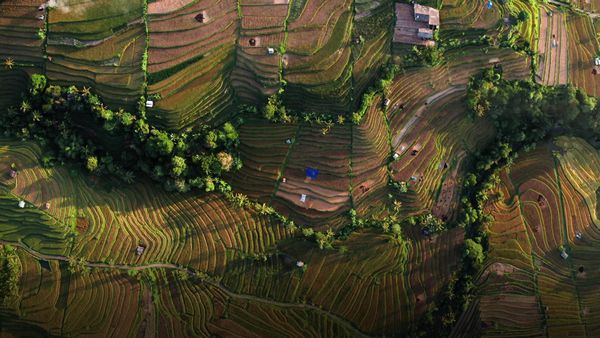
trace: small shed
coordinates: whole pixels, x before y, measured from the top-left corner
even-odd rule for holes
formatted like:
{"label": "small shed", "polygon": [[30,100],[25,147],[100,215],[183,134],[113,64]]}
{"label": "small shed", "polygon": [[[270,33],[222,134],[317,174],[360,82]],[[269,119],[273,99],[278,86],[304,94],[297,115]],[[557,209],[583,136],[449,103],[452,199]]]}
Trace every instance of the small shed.
{"label": "small shed", "polygon": [[562,250],[564,251],[561,251],[560,256],[564,259],[566,259],[570,256],[565,252],[567,251]]}
{"label": "small shed", "polygon": [[305,203],[306,201],[307,195],[305,194],[301,194],[300,198],[300,202]]}
{"label": "small shed", "polygon": [[396,160],[400,157],[400,153],[399,155],[396,151],[393,156],[393,159]]}
{"label": "small shed", "polygon": [[16,178],[17,174],[17,171],[16,171],[12,169],[9,172],[10,179],[11,178]]}
{"label": "small shed", "polygon": [[18,204],[19,208],[25,208],[26,204],[22,199]]}
{"label": "small shed", "polygon": [[600,66],[600,57],[596,57],[594,61],[594,63],[596,66]]}
{"label": "small shed", "polygon": [[297,261],[296,264],[296,266],[301,268],[304,267],[305,263],[302,261]]}
{"label": "small shed", "polygon": [[136,254],[138,255],[142,255],[145,249],[143,246],[139,245],[138,245],[136,249]]}
{"label": "small shed", "polygon": [[386,107],[386,108],[390,105],[391,101],[390,99],[386,99],[384,102],[384,107]]}
{"label": "small shed", "polygon": [[433,39],[433,31],[432,29],[424,28],[419,28],[417,34],[418,38],[425,40]]}
{"label": "small shed", "polygon": [[50,202],[46,202],[44,206],[45,211],[46,210],[49,210],[51,206]]}
{"label": "small shed", "polygon": [[147,100],[146,103],[146,107],[148,108],[152,108],[154,104],[155,103],[151,100]]}
{"label": "small shed", "polygon": [[274,55],[275,53],[275,49],[271,47],[268,47],[267,50],[267,54],[270,55]]}

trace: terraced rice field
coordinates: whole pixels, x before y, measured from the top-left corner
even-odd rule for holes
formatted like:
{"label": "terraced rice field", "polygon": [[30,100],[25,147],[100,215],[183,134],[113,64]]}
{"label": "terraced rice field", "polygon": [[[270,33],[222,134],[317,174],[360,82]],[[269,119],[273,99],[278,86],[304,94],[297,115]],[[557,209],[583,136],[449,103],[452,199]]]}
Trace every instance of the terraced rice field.
{"label": "terraced rice field", "polygon": [[44,28],[44,21],[37,18],[46,13],[38,11],[39,2],[34,0],[15,0],[13,1],[4,1],[0,3],[0,60],[4,61],[7,58],[12,58],[18,64],[28,67],[32,67],[36,70],[40,69],[44,62],[43,55],[43,39],[39,38],[37,34],[40,29]]}
{"label": "terraced rice field", "polygon": [[438,101],[421,109],[414,115],[418,118],[411,127],[401,130],[399,134],[392,138],[392,144],[399,157],[391,166],[393,178],[397,181],[405,181],[410,185],[409,192],[403,200],[405,209],[410,212],[420,213],[432,209],[436,215],[443,219],[452,219],[452,211],[457,208],[457,201],[462,183],[458,173],[467,154],[476,151],[478,147],[485,145],[493,136],[493,128],[485,122],[474,123],[466,118],[462,104],[463,92],[459,90],[453,93],[449,93]]}
{"label": "terraced rice field", "polygon": [[[566,84],[568,79],[568,60],[567,56],[569,48],[569,44],[566,21],[572,19],[554,8],[548,8],[544,7],[540,9],[540,35],[538,47],[539,55],[537,78],[540,82],[546,85],[551,85]],[[552,16],[548,16],[549,11],[553,13]]]}
{"label": "terraced rice field", "polygon": [[431,240],[421,236],[419,231],[409,231],[408,235],[412,240],[407,248],[397,245],[389,236],[368,232],[355,234],[341,244],[348,248],[347,253],[326,253],[302,243],[284,245],[280,247],[290,258],[303,260],[308,266],[305,272],[300,274],[292,269],[285,258],[260,264],[239,265],[228,272],[224,281],[225,285],[239,292],[260,295],[283,301],[299,301],[318,306],[352,322],[363,332],[378,335],[385,335],[395,332],[406,332],[414,319],[422,314],[452,270],[457,258],[458,246],[462,239],[462,232],[457,229]]}
{"label": "terraced rice field", "polygon": [[600,96],[600,78],[592,73],[594,68],[594,59],[600,50],[591,19],[587,16],[573,14],[568,17],[567,22],[567,29],[569,40],[568,60],[569,82],[576,86],[581,88],[590,95]]}
{"label": "terraced rice field", "polygon": [[[236,37],[238,29],[236,3],[232,0],[211,1],[203,0],[187,5],[174,2],[170,3],[162,1],[150,3],[148,10],[148,27],[149,31],[148,44],[148,89],[150,94],[160,94],[162,98],[156,102],[154,108],[149,110],[149,116],[156,122],[170,129],[180,130],[195,123],[221,119],[229,113],[233,106],[233,91],[230,84],[230,76],[234,60]],[[194,18],[202,14],[202,23]]]}
{"label": "terraced rice field", "polygon": [[[263,96],[268,96],[277,92],[280,87],[280,70],[283,62],[280,53],[280,45],[285,48],[287,36],[286,31],[288,16],[288,0],[241,0],[240,5],[241,26],[239,41],[236,53],[236,66],[232,75],[232,84],[242,101],[254,103]],[[272,48],[272,55],[267,49]]]}
{"label": "terraced rice field", "polygon": [[[282,172],[282,177],[286,177],[286,181],[279,184],[272,202],[275,207],[281,209],[286,214],[293,212],[302,224],[312,223],[320,227],[331,228],[336,228],[349,218],[341,216],[351,208],[349,166],[352,137],[350,125],[339,126],[335,125],[327,135],[322,135],[320,128],[301,128],[298,132],[294,145],[286,159],[286,165]],[[312,180],[306,176],[306,168],[314,168],[319,170],[318,178]],[[301,200],[302,194],[306,195],[305,202]]]}
{"label": "terraced rice field", "polygon": [[[493,336],[545,334],[551,336],[583,336],[597,331],[597,306],[593,305],[599,291],[592,281],[597,275],[591,264],[598,251],[598,220],[596,191],[600,186],[600,154],[588,144],[577,138],[560,138],[554,147],[543,146],[519,160],[508,174],[503,175],[502,188],[505,198],[493,204],[491,211],[496,220],[492,228],[490,259],[486,271],[481,278],[484,290],[480,309],[483,322],[487,323],[485,333]],[[500,302],[513,311],[500,312],[495,308],[483,305],[493,301]],[[563,244],[569,256],[566,260],[561,258],[559,248]]]}
{"label": "terraced rice field", "polygon": [[[6,208],[19,212],[37,213],[52,230],[47,231],[53,242],[39,240],[39,232],[30,227],[22,227],[11,236],[24,242],[28,240],[32,241],[32,247],[51,245],[60,240],[57,223],[66,225],[79,233],[69,246],[69,254],[92,261],[107,261],[125,264],[140,264],[159,261],[175,263],[213,274],[221,273],[228,262],[240,256],[264,252],[277,241],[289,237],[290,232],[267,218],[231,206],[220,196],[210,195],[200,200],[191,195],[175,195],[151,188],[153,184],[141,183],[117,191],[101,186],[93,179],[65,169],[43,169],[37,164],[41,155],[38,148],[31,144],[4,143],[1,154],[3,173],[14,162],[20,170],[11,193],[31,204],[31,208],[17,210],[18,199],[7,201]],[[135,251],[138,244],[145,247],[144,255],[136,256]],[[45,211],[45,203],[50,203],[49,209]]]}
{"label": "terraced rice field", "polygon": [[74,85],[92,87],[109,107],[114,109],[120,107],[133,110],[142,94],[145,77],[142,67],[142,58],[145,48],[145,30],[142,18],[143,12],[143,1],[139,0],[128,1],[126,0],[112,1],[103,0],[94,2],[80,1],[61,2],[62,5],[48,12],[48,19],[46,75],[50,81],[64,85]]}
{"label": "terraced rice field", "polygon": [[[95,269],[88,275],[77,272],[73,273],[68,270],[66,263],[54,260],[40,261],[34,259],[26,253],[19,251],[20,262],[23,270],[19,298],[10,306],[2,307],[2,334],[16,333],[29,335],[78,336],[82,335],[105,336],[140,336],[144,337],[165,336],[197,336],[226,335],[259,336],[270,333],[302,335],[308,333],[314,336],[333,335],[341,337],[353,336],[353,330],[342,320],[332,317],[321,311],[300,305],[285,306],[267,301],[257,300],[233,293],[213,285],[191,280],[181,280],[164,270],[144,270],[133,275],[123,270]],[[304,327],[303,322],[314,323],[309,327]]]}
{"label": "terraced rice field", "polygon": [[[356,322],[360,331],[376,334],[386,334],[407,330],[413,320],[421,315],[444,283],[458,258],[458,248],[463,236],[459,229],[429,240],[410,228],[406,236],[411,239],[406,246],[399,246],[389,235],[367,232],[354,234],[350,240],[339,244],[349,247],[347,252],[337,254],[320,250],[307,242],[286,240],[292,234],[263,217],[226,205],[219,196],[209,195],[199,199],[184,195],[172,195],[149,189],[147,184],[109,190],[91,178],[63,168],[43,169],[36,164],[41,156],[37,147],[27,143],[16,144],[4,140],[0,155],[1,171],[6,172],[10,162],[18,167],[17,179],[4,178],[3,183],[11,187],[9,201],[2,208],[4,215],[27,212],[36,226],[35,231],[18,217],[19,223],[4,223],[3,239],[18,242],[46,254],[80,257],[89,262],[98,262],[125,270],[154,263],[189,267],[223,279],[224,290],[216,284],[182,281],[160,271],[143,276],[140,283],[137,278],[97,267],[88,275],[68,272],[66,263],[58,263],[50,259],[49,263],[26,262],[20,300],[21,318],[10,317],[9,326],[17,326],[24,320],[35,330],[65,335],[89,333],[109,335],[117,331],[124,335],[140,332],[168,335],[240,334],[247,335],[271,332],[311,332],[315,335],[355,336],[356,332],[347,325],[349,321]],[[270,257],[264,264],[246,257],[272,250],[275,246],[284,254]],[[89,320],[91,312],[80,307],[91,302],[101,305],[105,312]],[[295,260],[303,260],[308,268],[304,273],[295,266]],[[65,236],[65,229],[57,222],[77,232],[77,237]],[[21,198],[28,202],[28,207],[22,210],[15,204]],[[137,244],[146,247],[141,257],[135,254]],[[48,227],[39,238],[39,223]],[[41,286],[35,282],[41,274],[46,282]],[[3,308],[3,316],[18,310]],[[310,329],[299,323],[312,322]],[[49,301],[41,303],[33,301],[42,298]],[[24,262],[30,254],[22,254]],[[127,297],[118,296],[126,291]],[[152,201],[143,196],[153,196]]]}
{"label": "terraced rice field", "polygon": [[351,63],[351,50],[350,46],[352,21],[351,1],[322,0],[307,0],[301,13],[293,20],[289,20],[286,53],[283,57],[283,78],[287,82],[286,99],[289,104],[305,111],[333,112],[348,111],[350,107],[352,70]]}
{"label": "terraced rice field", "polygon": [[444,0],[441,10],[440,15],[443,19],[442,30],[465,30],[465,28],[488,29],[497,26],[502,18],[505,10],[499,2],[495,2],[491,9],[487,9],[487,1],[467,0]]}

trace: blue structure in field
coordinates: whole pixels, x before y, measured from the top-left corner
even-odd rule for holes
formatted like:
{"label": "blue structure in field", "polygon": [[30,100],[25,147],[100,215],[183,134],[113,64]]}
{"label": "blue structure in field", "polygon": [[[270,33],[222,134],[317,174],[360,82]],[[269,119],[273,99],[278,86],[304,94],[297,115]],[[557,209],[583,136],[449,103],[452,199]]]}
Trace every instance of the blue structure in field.
{"label": "blue structure in field", "polygon": [[493,4],[491,0],[489,0],[487,4],[487,8],[488,10],[492,8]]}
{"label": "blue structure in field", "polygon": [[312,179],[316,179],[319,173],[319,172],[317,169],[308,167],[305,171],[306,175],[306,177]]}

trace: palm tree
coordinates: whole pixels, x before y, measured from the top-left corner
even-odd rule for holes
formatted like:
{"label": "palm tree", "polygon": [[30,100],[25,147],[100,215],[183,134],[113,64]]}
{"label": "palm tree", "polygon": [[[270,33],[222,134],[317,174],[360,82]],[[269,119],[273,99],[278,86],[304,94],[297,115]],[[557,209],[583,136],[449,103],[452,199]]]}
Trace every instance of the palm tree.
{"label": "palm tree", "polygon": [[81,93],[85,96],[87,97],[88,96],[91,94],[91,91],[89,87],[84,86],[81,90]]}
{"label": "palm tree", "polygon": [[25,113],[29,111],[31,108],[31,104],[27,101],[22,101],[20,108],[21,112]]}
{"label": "palm tree", "polygon": [[241,207],[245,206],[248,202],[249,200],[247,196],[243,194],[239,193],[236,193],[234,196],[234,200],[236,204],[240,207]]}
{"label": "palm tree", "polygon": [[135,179],[135,175],[133,171],[128,170],[124,172],[122,177],[123,179],[126,183],[130,184],[134,183]]}
{"label": "palm tree", "polygon": [[3,63],[6,68],[8,69],[12,69],[15,64],[14,59],[13,59],[9,57],[5,59]]}

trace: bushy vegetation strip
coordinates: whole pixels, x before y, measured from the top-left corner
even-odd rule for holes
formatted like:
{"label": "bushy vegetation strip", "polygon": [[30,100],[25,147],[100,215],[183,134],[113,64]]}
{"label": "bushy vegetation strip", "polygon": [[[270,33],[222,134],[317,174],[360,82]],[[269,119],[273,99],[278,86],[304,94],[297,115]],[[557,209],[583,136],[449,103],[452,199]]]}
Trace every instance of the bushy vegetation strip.
{"label": "bushy vegetation strip", "polygon": [[[34,74],[32,78],[31,88],[18,109],[11,109],[0,117],[0,124],[6,134],[26,139],[33,138],[48,149],[52,158],[57,162],[75,161],[83,165],[94,175],[110,174],[122,178],[125,182],[133,183],[136,173],[141,172],[164,184],[167,190],[187,191],[191,188],[199,188],[206,191],[221,190],[229,190],[228,185],[219,178],[222,173],[241,168],[241,162],[235,151],[239,142],[237,131],[231,123],[225,123],[220,129],[211,129],[205,126],[190,128],[179,134],[172,134],[151,125],[146,121],[145,110],[146,101],[140,97],[138,113],[130,113],[123,110],[114,111],[105,107],[98,97],[90,92],[88,88],[79,89],[73,86],[66,88],[55,85],[48,85],[45,76]],[[94,143],[107,134],[123,141],[120,147],[111,151],[104,149],[100,142]],[[76,121],[93,119],[98,132],[80,126]]]}
{"label": "bushy vegetation strip", "polygon": [[489,69],[471,79],[469,83],[467,98],[468,109],[474,118],[487,118],[493,121],[497,132],[496,139],[482,151],[474,155],[470,172],[466,175],[458,225],[466,229],[462,263],[457,273],[452,276],[446,291],[436,305],[431,307],[414,332],[417,336],[449,335],[460,314],[467,309],[475,294],[476,280],[486,256],[488,247],[487,231],[493,224],[493,217],[484,211],[491,191],[499,181],[499,171],[511,165],[521,151],[528,151],[535,148],[536,144],[556,136],[573,134],[596,141],[600,132],[600,110],[596,98],[587,96],[584,92],[570,85],[551,87],[547,87],[528,81],[510,81],[503,79],[501,71]]}

